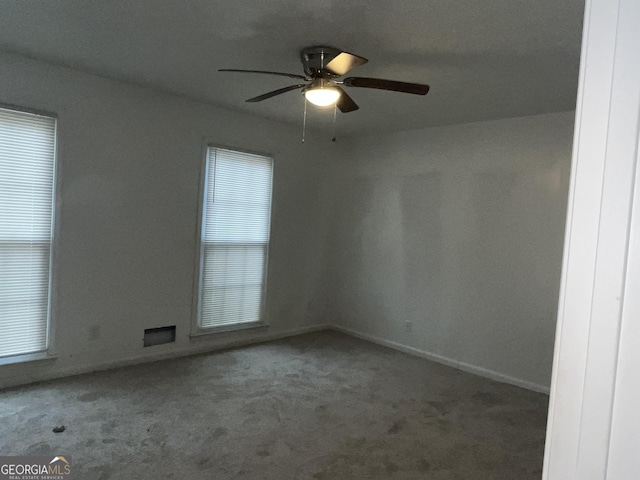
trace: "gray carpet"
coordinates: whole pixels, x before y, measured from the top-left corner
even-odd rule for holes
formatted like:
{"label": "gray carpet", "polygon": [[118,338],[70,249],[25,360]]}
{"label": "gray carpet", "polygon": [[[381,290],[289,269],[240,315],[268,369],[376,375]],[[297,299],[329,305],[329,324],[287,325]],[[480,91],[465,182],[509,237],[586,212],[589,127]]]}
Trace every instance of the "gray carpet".
{"label": "gray carpet", "polygon": [[[135,479],[306,479],[327,480],[346,479],[521,480],[540,479],[548,397],[472,375],[336,333],[327,331],[228,351],[78,376],[0,392],[0,455],[72,455],[76,480]],[[62,433],[52,433],[52,427],[63,424],[68,428]]]}

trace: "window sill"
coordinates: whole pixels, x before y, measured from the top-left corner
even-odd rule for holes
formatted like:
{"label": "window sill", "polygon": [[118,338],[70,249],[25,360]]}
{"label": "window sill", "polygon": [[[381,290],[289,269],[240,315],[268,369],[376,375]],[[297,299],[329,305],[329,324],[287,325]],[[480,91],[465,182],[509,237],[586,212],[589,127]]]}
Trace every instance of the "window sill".
{"label": "window sill", "polygon": [[16,364],[31,362],[36,361],[49,360],[53,360],[57,358],[57,355],[48,354],[47,352],[36,352],[38,353],[23,354],[0,358],[0,366]]}
{"label": "window sill", "polygon": [[232,325],[228,325],[203,329],[191,334],[190,337],[191,340],[197,340],[207,338],[214,334],[230,333],[247,330],[254,330],[267,329],[269,325],[265,323],[260,322],[258,323],[253,323]]}

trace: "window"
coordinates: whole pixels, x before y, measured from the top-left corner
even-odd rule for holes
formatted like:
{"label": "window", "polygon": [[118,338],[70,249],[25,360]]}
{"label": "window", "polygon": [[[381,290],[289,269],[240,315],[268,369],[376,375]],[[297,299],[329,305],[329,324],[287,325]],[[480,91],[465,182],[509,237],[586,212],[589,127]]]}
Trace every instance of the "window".
{"label": "window", "polygon": [[0,108],[0,358],[47,351],[48,340],[49,295],[53,208],[55,157],[56,120],[50,117]]}
{"label": "window", "polygon": [[204,201],[201,237],[201,258],[198,321],[198,329],[254,324],[262,321],[270,224],[273,160],[267,157],[217,148],[209,147],[207,153]]}

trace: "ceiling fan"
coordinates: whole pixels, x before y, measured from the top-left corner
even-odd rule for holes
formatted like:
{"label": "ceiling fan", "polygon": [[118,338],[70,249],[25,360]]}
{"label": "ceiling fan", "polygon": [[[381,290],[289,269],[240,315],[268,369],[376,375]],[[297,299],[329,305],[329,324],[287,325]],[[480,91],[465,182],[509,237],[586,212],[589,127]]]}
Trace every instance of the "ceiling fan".
{"label": "ceiling fan", "polygon": [[368,63],[367,59],[332,47],[322,46],[315,46],[302,49],[300,56],[305,75],[258,70],[220,69],[221,72],[230,72],[251,73],[283,76],[307,82],[284,87],[247,100],[245,102],[259,102],[290,91],[302,89],[303,94],[308,101],[318,106],[328,106],[335,105],[343,114],[360,109],[354,101],[344,90],[342,86],[348,87],[369,88],[421,95],[426,95],[430,89],[429,85],[373,78],[357,77],[349,77],[338,80],[353,68]]}

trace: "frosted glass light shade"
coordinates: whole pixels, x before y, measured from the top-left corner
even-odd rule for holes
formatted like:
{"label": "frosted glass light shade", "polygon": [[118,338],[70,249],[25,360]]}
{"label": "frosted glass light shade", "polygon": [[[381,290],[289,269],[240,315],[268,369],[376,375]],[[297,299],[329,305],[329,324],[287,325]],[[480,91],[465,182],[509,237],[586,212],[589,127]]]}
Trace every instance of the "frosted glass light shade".
{"label": "frosted glass light shade", "polygon": [[332,105],[337,101],[340,96],[340,92],[336,88],[332,87],[318,87],[314,88],[308,89],[304,92],[306,99],[314,105],[322,107]]}

